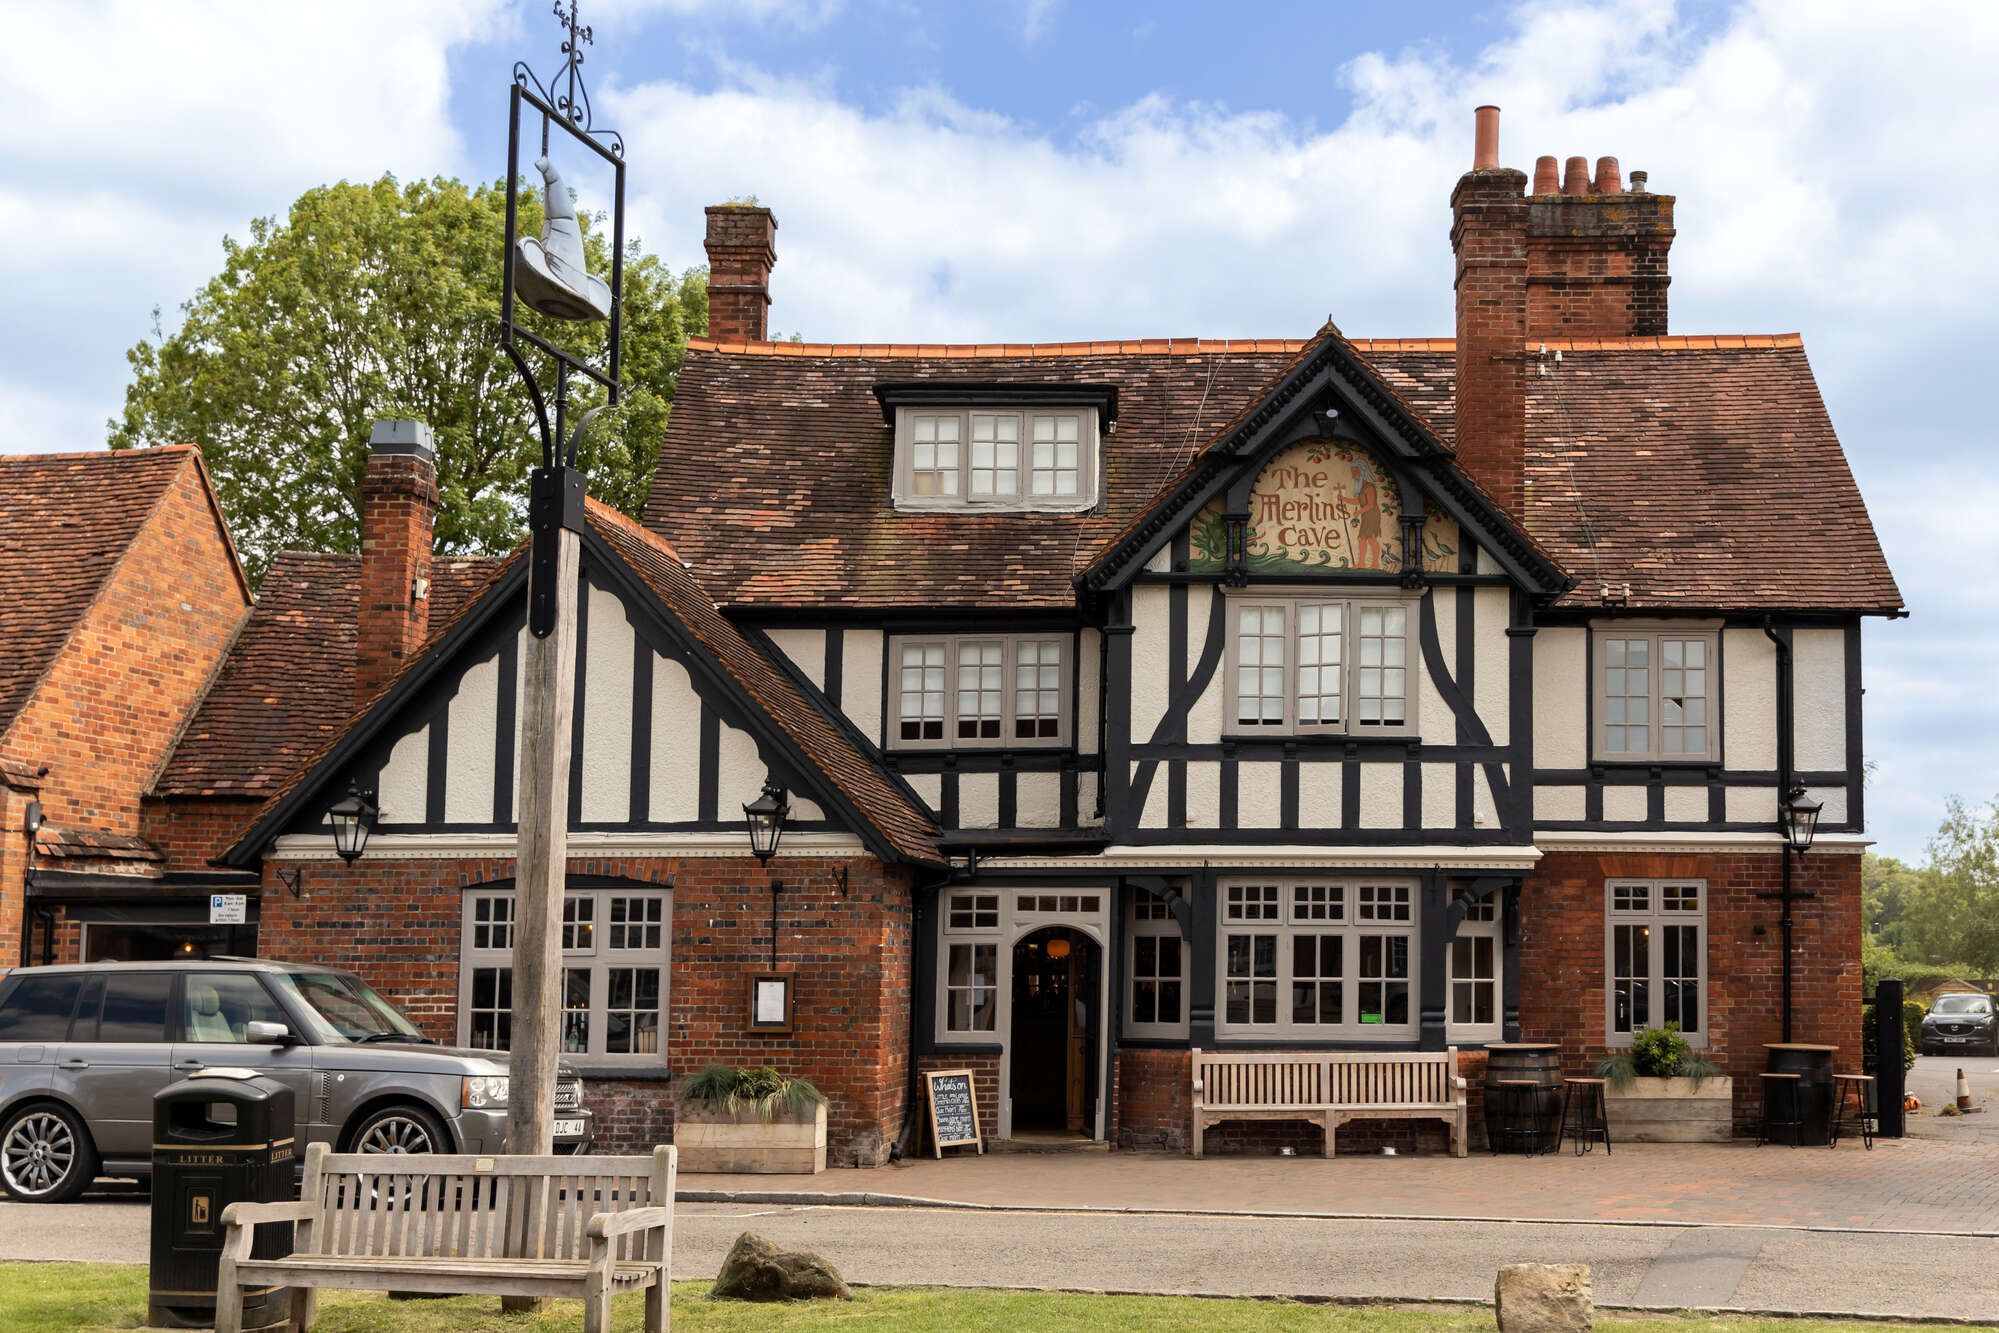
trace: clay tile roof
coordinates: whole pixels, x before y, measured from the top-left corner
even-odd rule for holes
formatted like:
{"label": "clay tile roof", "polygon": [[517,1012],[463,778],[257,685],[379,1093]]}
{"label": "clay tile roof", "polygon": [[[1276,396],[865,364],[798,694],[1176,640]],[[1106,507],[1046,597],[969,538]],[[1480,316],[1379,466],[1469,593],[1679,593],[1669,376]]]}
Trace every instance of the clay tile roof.
{"label": "clay tile roof", "polygon": [[0,456],[0,589],[0,735],[4,735],[182,468],[196,455],[186,446],[156,449]]}
{"label": "clay tile roof", "polygon": [[60,860],[86,860],[159,862],[166,858],[152,843],[140,837],[92,829],[60,828],[46,823],[36,836],[36,852],[39,857]]}
{"label": "clay tile roof", "polygon": [[692,634],[798,747],[902,855],[918,861],[941,862],[932,821],[847,736],[808,701],[791,680],[781,672],[726,619],[667,542],[607,506],[591,500],[587,509],[592,527],[635,572],[669,612]]}
{"label": "clay tile roof", "polygon": [[[1320,338],[1343,336],[1329,326],[1312,340],[1166,340],[964,347],[691,342],[645,517],[689,562],[704,585],[729,606],[1030,609],[1074,606],[1072,579]],[[1902,604],[1796,333],[1533,341],[1526,350],[1564,353],[1553,374],[1530,379],[1526,536],[1579,581],[1568,603],[1593,603],[1603,583],[1631,584],[1632,605],[1668,609],[1804,609],[1890,611]],[[1119,388],[1119,426],[1105,441],[1107,484],[1101,508],[1086,515],[896,513],[889,502],[892,441],[871,392],[876,382],[920,379],[1111,383]],[[1449,338],[1348,339],[1401,404],[1447,446],[1454,440],[1454,341]]]}
{"label": "clay tile roof", "polygon": [[[155,784],[157,795],[267,796],[341,730],[355,709],[353,689],[359,570],[359,556],[285,551],[275,558],[260,589],[258,601]],[[433,561],[429,619],[434,631],[445,626],[502,562],[490,557],[443,557]]]}

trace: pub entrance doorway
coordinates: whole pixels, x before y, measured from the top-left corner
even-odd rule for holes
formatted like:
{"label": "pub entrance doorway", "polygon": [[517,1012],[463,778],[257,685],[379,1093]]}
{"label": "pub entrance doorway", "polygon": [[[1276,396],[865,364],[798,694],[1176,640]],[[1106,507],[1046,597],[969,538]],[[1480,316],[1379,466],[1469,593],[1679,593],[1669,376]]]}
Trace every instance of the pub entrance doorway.
{"label": "pub entrance doorway", "polygon": [[1088,933],[1064,927],[1047,927],[1023,937],[1013,946],[1011,1028],[1008,1046],[1013,1134],[1095,1135],[1099,1074],[1101,948]]}

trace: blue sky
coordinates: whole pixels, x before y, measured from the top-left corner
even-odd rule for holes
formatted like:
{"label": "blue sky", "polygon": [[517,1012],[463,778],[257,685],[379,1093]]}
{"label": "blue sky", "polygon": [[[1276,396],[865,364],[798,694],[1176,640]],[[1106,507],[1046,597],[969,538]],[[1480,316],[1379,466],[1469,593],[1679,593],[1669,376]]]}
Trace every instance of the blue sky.
{"label": "blue sky", "polygon": [[[1525,169],[1539,153],[1612,155],[1679,198],[1672,298],[1674,332],[1801,332],[1915,618],[1867,628],[1869,814],[1884,851],[1916,856],[1950,793],[1981,801],[1999,794],[1999,657],[1998,431],[1978,395],[1999,356],[1999,263],[1990,234],[1999,209],[1999,119],[1984,92],[1999,61],[1999,7],[1977,0],[1904,8],[1846,0],[1674,4],[1669,0],[1562,0],[1509,4],[874,3],[869,0],[583,0],[597,37],[587,66],[600,117],[628,137],[635,234],[677,266],[700,263],[701,205],[753,193],[780,217],[773,326],[811,338],[964,340],[1150,336],[1301,336],[1329,314],[1355,335],[1437,335],[1451,330],[1448,190],[1469,162],[1471,107],[1502,105],[1502,159]],[[505,87],[514,58],[549,72],[559,61],[549,0],[302,3],[0,0],[11,40],[0,53],[0,275],[14,312],[0,327],[0,408],[15,448],[96,448],[123,392],[126,350],[218,267],[221,239],[326,180],[438,174],[494,179],[503,169]]]}

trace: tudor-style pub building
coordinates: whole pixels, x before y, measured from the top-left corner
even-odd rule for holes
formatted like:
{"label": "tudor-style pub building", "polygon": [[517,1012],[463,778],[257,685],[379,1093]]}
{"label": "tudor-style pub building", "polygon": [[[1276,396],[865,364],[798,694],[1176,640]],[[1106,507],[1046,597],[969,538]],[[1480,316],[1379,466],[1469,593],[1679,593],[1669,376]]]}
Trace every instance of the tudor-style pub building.
{"label": "tudor-style pub building", "polygon": [[[1862,622],[1903,608],[1796,334],[1676,336],[1666,326],[1675,201],[1606,159],[1526,174],[1497,165],[1495,126],[1449,200],[1458,303],[1455,337],[1351,339],[1330,325],[1303,339],[956,346],[787,343],[766,337],[777,223],[762,207],[710,208],[711,330],[689,347],[642,524],[592,504],[583,551],[565,946],[570,1048],[618,1150],[671,1137],[674,1079],[716,1060],[808,1075],[831,1096],[832,1161],[879,1163],[902,1132],[919,1069],[973,1068],[989,1135],[1066,1134],[1136,1147],[1188,1145],[1190,1049],[1456,1048],[1470,1073],[1494,1040],[1558,1041],[1571,1072],[1668,1020],[1733,1073],[1746,1116],[1770,1040],[1835,1042],[1856,1066],[1861,1028]],[[433,472],[422,431],[393,427],[370,467],[362,556],[282,558],[153,793],[175,864],[261,873],[260,953],[352,965],[441,1037],[477,1047],[507,1044],[524,559],[432,562]],[[1784,916],[1782,808],[1795,785],[1822,811]],[[353,788],[380,807],[358,860],[335,856],[326,811]],[[768,867],[753,858],[741,811],[771,787],[790,810]],[[753,1026],[748,984],[777,973],[791,986],[788,1024]]]}

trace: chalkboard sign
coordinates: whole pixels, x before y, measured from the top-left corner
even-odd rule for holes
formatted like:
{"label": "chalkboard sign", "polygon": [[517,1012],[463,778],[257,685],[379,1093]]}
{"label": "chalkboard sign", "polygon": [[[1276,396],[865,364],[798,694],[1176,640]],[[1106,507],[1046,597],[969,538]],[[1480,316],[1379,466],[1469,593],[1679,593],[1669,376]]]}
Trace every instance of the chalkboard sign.
{"label": "chalkboard sign", "polygon": [[942,1148],[950,1146],[975,1145],[981,1154],[984,1150],[978,1117],[972,1070],[942,1070],[926,1072],[933,1150],[935,1157],[942,1157]]}

